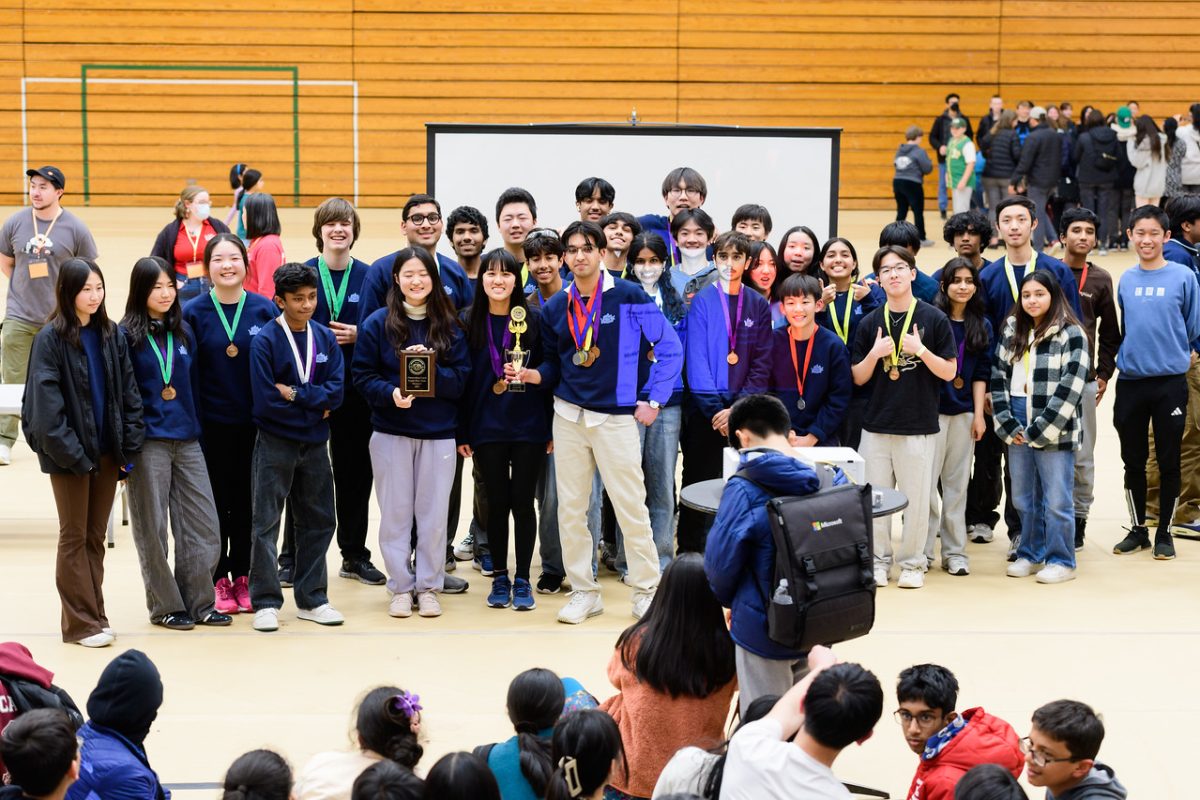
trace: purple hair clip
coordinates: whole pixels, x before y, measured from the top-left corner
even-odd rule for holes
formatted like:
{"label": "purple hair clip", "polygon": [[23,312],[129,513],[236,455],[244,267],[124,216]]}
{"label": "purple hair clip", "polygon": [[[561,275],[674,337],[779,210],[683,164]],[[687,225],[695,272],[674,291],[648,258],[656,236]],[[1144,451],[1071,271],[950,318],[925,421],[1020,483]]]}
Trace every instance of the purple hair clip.
{"label": "purple hair clip", "polygon": [[392,701],[393,708],[397,711],[404,713],[407,718],[411,719],[415,718],[416,714],[423,709],[419,702],[419,695],[413,694],[407,691],[403,691],[399,694],[393,696]]}

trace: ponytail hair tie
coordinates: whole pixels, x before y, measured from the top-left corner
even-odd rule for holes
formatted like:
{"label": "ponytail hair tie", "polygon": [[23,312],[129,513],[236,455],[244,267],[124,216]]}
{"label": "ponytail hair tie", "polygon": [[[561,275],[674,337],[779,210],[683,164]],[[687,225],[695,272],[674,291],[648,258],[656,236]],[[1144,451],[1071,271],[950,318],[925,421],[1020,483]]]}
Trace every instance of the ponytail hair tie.
{"label": "ponytail hair tie", "polygon": [[563,770],[563,775],[570,797],[574,798],[582,796],[583,792],[583,788],[579,776],[577,758],[570,756],[563,756],[558,763],[558,767]]}
{"label": "ponytail hair tie", "polygon": [[523,733],[535,735],[537,734],[537,729],[534,723],[526,721],[523,721],[518,723],[514,726],[515,730],[518,734]]}

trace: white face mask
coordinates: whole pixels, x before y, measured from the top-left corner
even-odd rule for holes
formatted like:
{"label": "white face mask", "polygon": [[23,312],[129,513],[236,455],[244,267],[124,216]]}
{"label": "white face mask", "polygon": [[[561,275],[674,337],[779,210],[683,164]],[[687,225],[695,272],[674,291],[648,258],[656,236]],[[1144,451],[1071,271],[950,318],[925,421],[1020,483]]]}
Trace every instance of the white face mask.
{"label": "white face mask", "polygon": [[194,208],[196,216],[200,219],[206,219],[210,216],[211,210],[211,204],[196,204]]}
{"label": "white face mask", "polygon": [[634,266],[634,272],[641,284],[645,287],[650,287],[655,285],[663,272],[663,266],[660,264],[655,265],[647,264],[638,264]]}
{"label": "white face mask", "polygon": [[681,255],[684,259],[692,261],[705,258],[707,247],[693,248],[689,248],[679,247]]}

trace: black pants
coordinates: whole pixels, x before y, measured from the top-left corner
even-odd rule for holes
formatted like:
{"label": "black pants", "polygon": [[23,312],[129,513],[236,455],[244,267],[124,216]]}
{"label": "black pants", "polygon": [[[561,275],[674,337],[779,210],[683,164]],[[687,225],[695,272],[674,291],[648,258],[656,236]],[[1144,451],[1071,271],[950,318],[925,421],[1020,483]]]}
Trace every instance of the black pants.
{"label": "black pants", "polygon": [[[682,486],[686,486],[706,480],[722,477],[722,454],[729,441],[713,428],[711,419],[702,413],[693,411],[687,414],[684,418],[681,430],[681,447],[683,459]],[[713,520],[712,516],[680,504],[677,538],[679,552],[703,552],[708,532]]]}
{"label": "black pants", "polygon": [[345,389],[343,404],[330,415],[330,455],[334,480],[337,527],[337,543],[343,559],[349,561],[367,561],[371,554],[366,544],[373,477],[369,448],[372,431],[369,406],[356,389],[348,384]]}
{"label": "black pants", "polygon": [[856,391],[851,397],[845,416],[838,432],[838,436],[843,446],[849,447],[857,451],[861,442],[862,427],[869,401],[869,394],[859,395]]}
{"label": "black pants", "polygon": [[508,569],[509,515],[513,517],[516,563],[515,578],[528,580],[536,540],[537,526],[534,504],[535,486],[546,455],[544,443],[513,442],[481,444],[474,452],[474,460],[482,475],[487,497],[487,520],[488,542],[495,574],[506,574]]}
{"label": "black pants", "polygon": [[237,578],[249,575],[251,550],[252,504],[253,496],[251,466],[258,429],[252,424],[228,424],[205,422],[202,429],[202,447],[219,520],[221,543],[220,555],[214,577],[214,582],[223,577]]}
{"label": "black pants", "polygon": [[1144,525],[1147,487],[1146,466],[1149,454],[1148,429],[1153,426],[1156,459],[1160,475],[1160,503],[1159,530],[1168,531],[1181,486],[1180,449],[1187,413],[1188,390],[1186,374],[1138,379],[1121,379],[1117,381],[1114,409],[1114,423],[1119,435],[1122,460],[1124,464],[1124,482],[1132,520],[1135,525]]}
{"label": "black pants", "polygon": [[985,419],[986,433],[975,445],[972,471],[968,487],[965,521],[967,525],[985,524],[994,529],[1001,518],[997,510],[1003,496],[1004,506],[1004,518],[1010,539],[1020,534],[1020,518],[1012,504],[1010,483],[1005,444],[996,434],[993,427],[992,418],[989,414]]}
{"label": "black pants", "polygon": [[[478,463],[473,461],[471,474],[474,486],[472,516],[471,526],[474,533],[474,552],[476,557],[489,554],[486,524],[488,514],[486,493]],[[461,507],[464,458],[457,454],[454,481],[449,499],[447,533],[447,560],[453,557],[453,544],[456,538]],[[416,544],[414,520],[413,546],[415,551]]]}
{"label": "black pants", "polygon": [[913,213],[914,221],[922,240],[926,239],[926,233],[923,208],[924,200],[923,184],[914,181],[893,179],[893,191],[897,206],[896,219],[900,221],[905,220],[910,207]]}

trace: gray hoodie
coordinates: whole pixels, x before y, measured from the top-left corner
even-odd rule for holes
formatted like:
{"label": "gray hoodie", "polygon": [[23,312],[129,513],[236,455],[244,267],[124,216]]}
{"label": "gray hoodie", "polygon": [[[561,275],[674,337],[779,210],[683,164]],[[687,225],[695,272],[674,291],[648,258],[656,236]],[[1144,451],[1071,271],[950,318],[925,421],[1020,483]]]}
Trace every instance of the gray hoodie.
{"label": "gray hoodie", "polygon": [[1089,773],[1080,783],[1058,796],[1053,795],[1048,789],[1046,793],[1046,800],[1125,800],[1127,793],[1125,788],[1116,777],[1112,768],[1099,762],[1095,762]]}
{"label": "gray hoodie", "polygon": [[905,142],[899,146],[894,159],[895,172],[894,179],[922,183],[924,175],[929,174],[934,167],[928,155],[920,145],[915,143]]}

